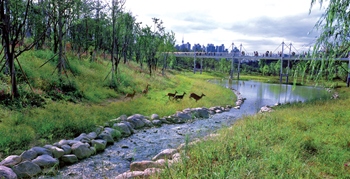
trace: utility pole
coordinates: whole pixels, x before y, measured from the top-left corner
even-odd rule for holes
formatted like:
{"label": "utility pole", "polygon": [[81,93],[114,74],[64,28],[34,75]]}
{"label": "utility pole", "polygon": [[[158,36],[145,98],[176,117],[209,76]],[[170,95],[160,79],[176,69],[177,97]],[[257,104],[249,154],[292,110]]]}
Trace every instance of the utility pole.
{"label": "utility pole", "polygon": [[[237,79],[239,80],[240,66],[241,59],[239,57],[238,62],[238,74]],[[242,47],[242,43],[240,46],[240,52],[241,54]],[[241,55],[240,54],[240,56],[241,56]]]}
{"label": "utility pole", "polygon": [[193,52],[194,50],[194,67],[193,72],[195,75],[195,67],[196,69],[195,64],[196,66],[195,61],[196,57],[195,50],[195,46]]}

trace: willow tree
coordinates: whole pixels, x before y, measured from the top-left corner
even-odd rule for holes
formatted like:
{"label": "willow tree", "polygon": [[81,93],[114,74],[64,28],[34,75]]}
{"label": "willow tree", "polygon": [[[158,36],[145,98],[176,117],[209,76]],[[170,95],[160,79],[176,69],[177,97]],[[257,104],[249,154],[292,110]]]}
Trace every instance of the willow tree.
{"label": "willow tree", "polygon": [[[312,57],[321,57],[324,59],[318,62],[314,60],[309,63],[311,68],[310,72],[310,76],[316,80],[322,79],[323,75],[328,75],[328,80],[332,80],[332,74],[336,74],[337,70],[340,69],[345,70],[348,74],[350,69],[346,68],[346,63],[337,61],[336,62],[335,58],[347,58],[350,50],[350,33],[349,29],[350,19],[350,0],[329,0],[324,14],[320,18],[315,25],[315,29],[319,30],[321,32],[317,39],[313,49]],[[310,13],[313,6],[319,1],[321,9],[324,4],[324,0],[311,0]],[[319,68],[315,67],[319,64]],[[349,81],[349,77],[347,77],[348,83]]]}

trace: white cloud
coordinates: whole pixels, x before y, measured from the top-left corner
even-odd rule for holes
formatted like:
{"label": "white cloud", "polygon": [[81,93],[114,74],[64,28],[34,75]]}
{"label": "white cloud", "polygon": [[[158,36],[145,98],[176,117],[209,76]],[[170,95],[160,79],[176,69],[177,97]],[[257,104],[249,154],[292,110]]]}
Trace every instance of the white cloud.
{"label": "white cloud", "polygon": [[307,35],[317,21],[323,10],[319,10],[319,6],[313,8],[311,15],[309,15],[309,11],[311,0],[264,0],[227,1],[221,0],[210,1],[190,0],[179,0],[175,1],[155,0],[127,0],[125,6],[126,10],[132,11],[134,15],[137,15],[137,21],[142,21],[144,24],[153,25],[152,18],[155,17],[159,18],[163,21],[167,31],[175,31],[177,43],[181,43],[183,35],[185,39],[185,42],[205,44],[212,43],[216,45],[225,44],[226,48],[230,46],[233,41],[236,45],[242,43],[248,51],[265,51],[268,49],[275,49],[283,40],[287,43],[292,42],[297,48],[301,48],[303,44],[310,43],[317,33]]}

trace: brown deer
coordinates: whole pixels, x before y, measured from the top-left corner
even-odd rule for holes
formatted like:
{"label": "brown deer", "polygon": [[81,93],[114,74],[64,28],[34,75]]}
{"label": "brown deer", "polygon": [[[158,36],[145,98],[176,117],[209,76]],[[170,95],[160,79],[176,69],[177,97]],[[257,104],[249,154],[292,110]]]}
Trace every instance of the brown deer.
{"label": "brown deer", "polygon": [[136,91],[134,90],[133,89],[134,93],[127,93],[123,100],[123,102],[126,98],[130,97],[129,98],[133,99],[134,95],[135,97]]}
{"label": "brown deer", "polygon": [[170,97],[174,97],[177,93],[176,89],[175,92],[176,93],[166,93],[168,94],[163,97],[168,96],[170,100]]}
{"label": "brown deer", "polygon": [[142,94],[146,95],[148,92],[148,87],[150,86],[147,82],[146,90],[145,88],[142,92]]}
{"label": "brown deer", "polygon": [[177,102],[177,99],[183,99],[183,98],[186,93],[184,91],[183,95],[175,95],[173,99],[176,99]]}
{"label": "brown deer", "polygon": [[198,94],[192,93],[191,93],[189,97],[190,98],[192,98],[196,100],[196,102],[202,98],[204,96],[205,96],[202,92],[202,95],[200,96],[196,95]]}

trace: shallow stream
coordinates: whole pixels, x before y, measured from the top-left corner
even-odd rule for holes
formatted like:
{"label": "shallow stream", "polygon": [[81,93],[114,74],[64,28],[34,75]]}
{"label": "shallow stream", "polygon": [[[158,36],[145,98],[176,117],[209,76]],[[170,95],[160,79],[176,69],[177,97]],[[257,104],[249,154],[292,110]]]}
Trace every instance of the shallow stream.
{"label": "shallow stream", "polygon": [[[243,97],[247,98],[240,109],[232,109],[228,112],[216,114],[207,119],[196,120],[190,123],[178,124],[164,124],[158,128],[135,130],[135,134],[120,140],[112,145],[107,147],[105,151],[90,157],[70,166],[66,166],[60,170],[60,175],[54,178],[113,178],[122,173],[127,171],[131,162],[138,161],[149,160],[164,149],[175,148],[180,144],[185,142],[186,134],[192,139],[196,137],[203,137],[209,133],[213,133],[218,129],[231,124],[237,119],[245,115],[252,115],[258,112],[262,106],[268,105],[272,106],[277,102],[281,103],[303,101],[314,99],[325,98],[329,96],[324,89],[301,86],[297,86],[292,90],[293,86],[289,85],[270,84],[253,81],[234,81],[231,83],[227,80],[212,80],[211,82],[215,84],[222,85],[226,87],[231,87],[239,91]],[[48,177],[39,177],[43,179]]]}

